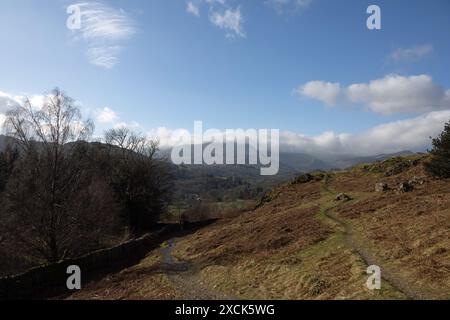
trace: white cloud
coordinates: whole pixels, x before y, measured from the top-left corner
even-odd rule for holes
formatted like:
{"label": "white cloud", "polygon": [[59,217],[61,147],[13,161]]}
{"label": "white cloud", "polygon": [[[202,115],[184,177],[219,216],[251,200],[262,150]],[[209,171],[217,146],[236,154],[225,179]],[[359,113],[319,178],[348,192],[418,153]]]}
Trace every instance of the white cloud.
{"label": "white cloud", "polygon": [[177,129],[173,130],[166,127],[160,127],[155,129],[151,129],[147,134],[149,138],[158,140],[161,148],[168,148],[185,144],[190,138],[190,132],[185,129]]}
{"label": "white cloud", "polygon": [[21,95],[14,95],[1,91],[0,92],[0,130],[3,125],[6,119],[6,113],[12,109],[17,107],[25,103],[26,99],[28,98],[33,108],[38,109],[42,108],[48,96],[44,95],[35,95],[28,97]]}
{"label": "white cloud", "polygon": [[10,95],[10,94],[0,91],[0,114],[5,113],[12,108],[16,106],[21,102],[20,97]]}
{"label": "white cloud", "polygon": [[190,0],[187,4],[186,11],[191,14],[198,17],[200,16],[200,11],[199,6],[195,4],[191,1]]}
{"label": "white cloud", "polygon": [[122,128],[127,128],[133,130],[141,130],[142,128],[142,127],[138,122],[134,121],[130,122],[117,122],[113,124],[113,128],[117,129]]}
{"label": "white cloud", "polygon": [[233,9],[227,9],[221,12],[217,11],[212,11],[209,18],[212,24],[218,27],[227,31],[227,37],[233,38],[234,37],[240,37],[244,38],[246,37],[245,33],[243,29],[243,17],[241,13],[240,7]]}
{"label": "white cloud", "polygon": [[[42,108],[47,101],[48,103],[49,97],[49,95],[33,95],[29,100],[33,108],[39,109],[43,109]],[[24,97],[21,99],[23,100],[26,98]]]}
{"label": "white cloud", "polygon": [[112,124],[118,121],[119,118],[116,112],[113,110],[107,107],[104,107],[104,108],[96,110],[95,115],[96,113],[96,121],[97,121],[102,124]]}
{"label": "white cloud", "polygon": [[124,121],[119,115],[116,111],[109,107],[103,107],[105,108],[100,108],[93,111],[93,115],[96,123],[99,124],[100,131],[112,128],[117,129],[122,128],[126,128],[137,131],[142,131],[143,129],[142,125],[136,121]]}
{"label": "white cloud", "polygon": [[369,130],[360,135],[351,137],[349,141],[352,148],[349,152],[353,151],[364,154],[383,153],[388,153],[406,150],[422,150],[430,145],[430,136],[435,137],[444,129],[444,124],[450,120],[450,110],[431,112],[412,119],[403,120],[380,125]]}
{"label": "white cloud", "polygon": [[425,44],[423,45],[419,45],[408,48],[399,48],[393,51],[390,55],[390,59],[396,61],[413,61],[418,60],[432,53],[433,51],[433,46],[429,44]]}
{"label": "white cloud", "polygon": [[340,134],[332,132],[327,132],[321,135],[313,137],[308,137],[293,133],[281,133],[281,144],[284,145],[284,149],[308,153],[318,155],[350,155],[357,156],[374,155],[384,153],[392,153],[406,150],[417,151],[421,151],[429,147],[430,141],[429,136],[435,137],[443,130],[444,124],[450,120],[450,110],[432,112],[410,119],[383,124],[372,128],[359,134]]}
{"label": "white cloud", "polygon": [[338,103],[352,103],[361,104],[373,112],[387,115],[399,113],[401,114],[422,113],[450,108],[450,95],[449,90],[445,91],[442,87],[434,83],[431,77],[427,75],[410,76],[408,77],[392,74],[380,79],[373,80],[368,83],[358,83],[352,84],[345,88],[341,88],[340,83],[329,83],[321,81],[311,81],[300,87],[295,92],[302,97],[306,97],[318,100],[328,105],[334,105]]}
{"label": "white cloud", "polygon": [[[225,30],[227,38],[246,38],[246,33],[244,29],[244,21],[240,6],[238,5],[234,8],[231,3],[241,2],[239,1],[225,0],[194,0],[186,2],[186,12],[199,18],[201,6],[205,6],[208,7],[210,22],[215,26]],[[281,14],[284,12],[298,12],[307,9],[315,0],[266,0],[261,2]]]}
{"label": "white cloud", "polygon": [[1,114],[0,112],[0,128],[2,128],[6,120],[6,118],[5,114]]}
{"label": "white cloud", "polygon": [[218,4],[222,5],[226,5],[226,0],[205,0],[206,3],[210,5]]}
{"label": "white cloud", "polygon": [[[33,108],[37,110],[41,109],[44,105],[49,102],[49,98],[52,94],[44,95],[15,95],[0,91],[0,126],[4,121],[6,112],[17,106],[24,104],[28,98]],[[92,109],[81,106],[84,114],[91,114],[97,123],[101,125],[100,127],[103,128],[114,127],[112,128],[126,127],[132,129],[140,129],[143,127],[136,122],[126,122],[122,121],[117,113],[111,108],[107,107],[96,109]]]}
{"label": "white cloud", "polygon": [[240,6],[233,8],[227,0],[196,0],[186,2],[186,11],[191,14],[198,17],[200,16],[200,6],[204,5],[208,7],[209,15],[209,21],[215,26],[226,31],[226,38],[245,38],[246,36],[243,25],[244,21]]}
{"label": "white cloud", "polygon": [[382,79],[374,80],[369,83],[354,84],[349,86],[347,93],[350,101],[365,104],[371,111],[387,115],[397,113],[420,113],[449,108],[450,106],[445,104],[445,92],[442,87],[434,83],[431,77],[427,75],[422,75],[406,77],[397,75],[388,75]]}
{"label": "white cloud", "polygon": [[[450,110],[444,110],[427,113],[414,118],[392,122],[376,126],[358,134],[338,133],[328,131],[316,136],[307,136],[303,134],[285,131],[280,133],[280,150],[283,152],[297,152],[309,154],[321,157],[358,156],[363,156],[376,155],[384,153],[391,153],[408,150],[411,151],[423,151],[430,146],[430,141],[429,137],[435,137],[443,130],[444,124],[450,120]],[[178,129],[174,130],[164,127],[149,130],[148,137],[159,139],[161,148],[167,148],[184,144],[190,137],[190,131],[185,129]]]}
{"label": "white cloud", "polygon": [[109,5],[102,2],[82,2],[74,4],[80,8],[81,16],[81,29],[77,30],[73,30],[73,35],[75,39],[79,39],[80,37],[86,41],[88,47],[87,56],[90,63],[105,68],[113,68],[118,62],[118,58],[122,48],[120,43],[129,39],[136,33],[135,24],[131,18],[124,10],[114,8]]}
{"label": "white cloud", "polygon": [[50,95],[33,95],[29,96],[21,95],[14,95],[10,94],[0,91],[0,113],[5,113],[9,110],[25,103],[27,98],[29,100],[33,108],[37,109],[41,109],[46,101]]}
{"label": "white cloud", "polygon": [[341,92],[340,83],[332,83],[320,81],[311,81],[300,87],[296,89],[296,93],[301,96],[312,98],[320,101],[324,103],[329,106],[334,106],[337,102],[338,99]]}
{"label": "white cloud", "polygon": [[111,46],[107,47],[95,47],[89,48],[86,54],[88,59],[91,64],[108,69],[113,68],[118,62],[118,58],[120,51],[121,53],[122,47],[120,46]]}

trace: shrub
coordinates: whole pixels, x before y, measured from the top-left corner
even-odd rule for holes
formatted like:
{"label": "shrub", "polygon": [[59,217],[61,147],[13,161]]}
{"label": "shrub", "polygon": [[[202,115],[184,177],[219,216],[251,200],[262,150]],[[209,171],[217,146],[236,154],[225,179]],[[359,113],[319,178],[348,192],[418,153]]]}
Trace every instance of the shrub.
{"label": "shrub", "polygon": [[291,185],[307,183],[313,180],[314,178],[311,174],[307,173],[306,174],[302,174],[296,177],[291,183]]}
{"label": "shrub", "polygon": [[429,152],[432,157],[430,162],[426,166],[427,170],[431,175],[442,178],[450,178],[450,122],[445,124],[444,131],[436,138],[432,139],[432,144],[433,148]]}

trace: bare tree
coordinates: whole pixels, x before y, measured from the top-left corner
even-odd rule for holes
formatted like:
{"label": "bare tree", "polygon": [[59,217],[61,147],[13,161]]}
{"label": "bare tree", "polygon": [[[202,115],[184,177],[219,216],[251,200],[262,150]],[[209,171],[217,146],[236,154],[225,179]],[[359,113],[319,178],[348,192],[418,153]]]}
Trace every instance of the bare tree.
{"label": "bare tree", "polygon": [[93,122],[89,120],[83,121],[80,111],[76,106],[73,99],[68,96],[63,92],[56,88],[51,94],[46,96],[42,107],[33,106],[28,98],[24,104],[8,112],[4,126],[7,134],[17,139],[24,150],[29,150],[33,148],[34,142],[40,142],[44,144],[46,151],[51,153],[54,160],[55,166],[62,149],[70,142],[86,141],[91,137],[94,127]]}
{"label": "bare tree", "polygon": [[79,109],[75,105],[73,100],[60,90],[56,89],[45,100],[42,108],[34,107],[28,99],[23,105],[7,113],[5,127],[7,134],[17,139],[20,147],[21,157],[7,185],[4,196],[7,216],[2,219],[3,227],[7,229],[9,235],[24,245],[32,256],[43,258],[48,261],[53,262],[78,253],[83,249],[88,250],[90,245],[95,246],[96,237],[100,234],[99,229],[109,226],[108,216],[103,215],[106,210],[112,218],[115,209],[109,186],[97,179],[86,156],[89,152],[89,146],[86,142],[93,132],[93,123],[82,119]]}
{"label": "bare tree", "polygon": [[125,127],[119,128],[111,129],[105,132],[105,143],[110,146],[118,147],[122,151],[122,155],[129,161],[136,159],[136,156],[143,157],[150,159],[153,159],[159,147],[159,143],[157,140],[153,140],[149,139],[143,135],[133,131]]}
{"label": "bare tree", "polygon": [[150,139],[127,128],[110,129],[105,134],[105,142],[109,147],[108,157],[110,165],[108,166],[109,178],[110,183],[122,204],[123,210],[123,215],[127,220],[132,230],[137,231],[149,229],[157,222],[161,214],[164,213],[171,198],[173,188],[172,184],[172,180],[167,163],[161,159],[156,159],[155,156],[158,150],[158,142]]}

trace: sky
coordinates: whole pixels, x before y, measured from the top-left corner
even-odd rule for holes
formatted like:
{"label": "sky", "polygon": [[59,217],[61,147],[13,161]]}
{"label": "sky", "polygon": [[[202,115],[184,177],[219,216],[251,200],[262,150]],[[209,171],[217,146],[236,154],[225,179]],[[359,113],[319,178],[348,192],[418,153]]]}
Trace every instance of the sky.
{"label": "sky", "polygon": [[[194,121],[201,120],[205,128],[230,129],[280,129],[282,148],[298,152],[366,155],[411,150],[425,150],[429,145],[430,137],[438,134],[450,117],[450,2],[446,0],[370,0],[246,0],[121,0],[99,1],[39,0],[1,0],[0,8],[0,122],[9,108],[27,96],[38,106],[52,88],[59,87],[75,99],[85,116],[96,120],[96,136],[111,127],[126,126],[159,138],[163,145],[175,144],[177,133],[193,130]],[[370,15],[366,11],[369,5],[378,5],[381,11],[381,30],[368,30],[366,21]],[[79,28],[73,28],[72,11],[66,12],[73,4],[81,11]]]}

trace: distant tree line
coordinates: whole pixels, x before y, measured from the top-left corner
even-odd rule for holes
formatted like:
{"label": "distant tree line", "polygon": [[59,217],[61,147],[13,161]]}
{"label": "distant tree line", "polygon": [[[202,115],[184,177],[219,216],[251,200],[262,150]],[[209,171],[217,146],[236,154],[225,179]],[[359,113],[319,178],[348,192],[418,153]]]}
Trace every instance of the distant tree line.
{"label": "distant tree line", "polygon": [[42,108],[37,108],[28,101],[7,113],[4,129],[11,142],[0,155],[0,266],[0,272],[44,262],[55,262],[65,258],[77,256],[102,247],[114,244],[123,239],[125,234],[138,234],[153,228],[160,215],[165,212],[172,195],[172,178],[166,162],[155,157],[158,147],[157,143],[125,128],[107,130],[103,142],[90,142],[95,127],[91,121],[83,119],[74,101],[62,91],[55,89],[47,98]]}

